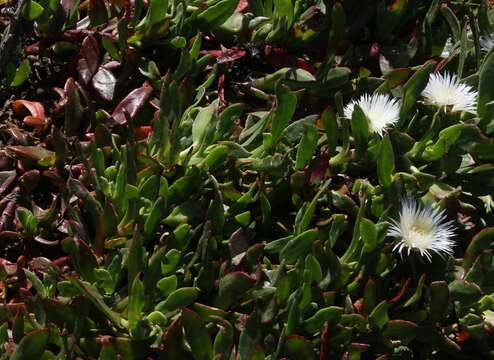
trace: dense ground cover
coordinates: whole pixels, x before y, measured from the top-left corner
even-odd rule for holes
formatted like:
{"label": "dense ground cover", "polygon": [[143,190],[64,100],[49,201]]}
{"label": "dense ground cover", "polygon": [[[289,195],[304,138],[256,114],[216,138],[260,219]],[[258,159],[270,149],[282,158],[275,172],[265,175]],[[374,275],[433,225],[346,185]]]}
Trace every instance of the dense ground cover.
{"label": "dense ground cover", "polygon": [[490,4],[484,0],[305,1],[297,0],[111,0],[0,0],[0,122],[0,355],[15,359],[89,358],[238,359],[486,359],[493,356],[494,306],[493,210],[494,170],[494,59]]}

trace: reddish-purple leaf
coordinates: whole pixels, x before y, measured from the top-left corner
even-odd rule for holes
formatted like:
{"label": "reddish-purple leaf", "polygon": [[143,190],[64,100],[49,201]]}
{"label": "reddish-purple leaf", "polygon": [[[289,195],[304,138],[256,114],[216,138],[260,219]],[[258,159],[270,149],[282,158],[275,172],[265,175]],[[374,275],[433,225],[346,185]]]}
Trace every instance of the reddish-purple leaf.
{"label": "reddish-purple leaf", "polygon": [[84,83],[88,83],[97,70],[99,65],[99,46],[96,40],[93,35],[88,35],[83,41],[81,46],[80,51],[81,58],[78,63],[78,70]]}
{"label": "reddish-purple leaf", "polygon": [[87,35],[83,41],[80,50],[80,54],[83,58],[87,59],[93,70],[96,71],[99,64],[99,46],[97,40],[91,35]]}
{"label": "reddish-purple leaf", "polygon": [[246,232],[240,227],[235,231],[234,231],[230,237],[229,242],[229,246],[231,257],[234,258],[235,256],[244,252],[249,248],[249,239]]}
{"label": "reddish-purple leaf", "polygon": [[111,101],[113,98],[116,82],[117,81],[114,75],[110,71],[105,68],[101,66],[96,74],[92,77],[92,84],[97,93],[101,96],[104,100]]}
{"label": "reddish-purple leaf", "polygon": [[329,166],[329,157],[327,153],[323,153],[323,154],[319,163],[310,173],[310,181],[312,184],[316,184],[322,181],[327,170]]}
{"label": "reddish-purple leaf", "polygon": [[236,48],[233,48],[229,49],[225,49],[222,53],[217,59],[217,64],[222,64],[232,62],[245,56],[246,56],[246,51],[242,49]]}
{"label": "reddish-purple leaf", "polygon": [[64,87],[64,92],[66,100],[65,107],[65,117],[64,130],[67,136],[73,136],[77,135],[81,124],[83,114],[83,110],[82,106],[80,102],[80,98],[77,85],[73,78],[68,78]]}
{"label": "reddish-purple leaf", "polygon": [[119,61],[110,61],[100,66],[110,71],[117,69],[121,64]]}
{"label": "reddish-purple leaf", "polygon": [[229,49],[224,47],[222,50],[204,50],[199,53],[202,55],[210,55],[216,58],[218,64],[220,64],[232,62],[240,58],[245,57],[247,53],[246,50],[235,47]]}
{"label": "reddish-purple leaf", "polygon": [[15,142],[16,143],[23,145],[27,145],[31,143],[31,137],[27,132],[20,128],[16,125],[10,122],[6,128],[6,130]]}
{"label": "reddish-purple leaf", "polygon": [[41,176],[41,174],[39,170],[35,169],[25,172],[19,179],[19,181],[25,191],[29,192],[33,191],[37,186],[39,183]]}
{"label": "reddish-purple leaf", "polygon": [[130,117],[134,117],[145,103],[146,103],[151,94],[153,90],[149,83],[145,82],[142,87],[136,89],[131,92],[119,103],[115,109],[112,114],[112,118],[115,124],[124,124],[128,121],[125,116],[125,111],[127,111]]}

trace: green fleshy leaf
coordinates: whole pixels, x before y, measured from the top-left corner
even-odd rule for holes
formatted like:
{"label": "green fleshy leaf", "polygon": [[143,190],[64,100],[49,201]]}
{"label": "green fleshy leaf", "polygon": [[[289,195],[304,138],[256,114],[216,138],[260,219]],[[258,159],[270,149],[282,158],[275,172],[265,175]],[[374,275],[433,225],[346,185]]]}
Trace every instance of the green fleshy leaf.
{"label": "green fleshy leaf", "polygon": [[17,69],[15,76],[10,85],[10,86],[15,87],[22,85],[28,78],[31,72],[31,68],[30,63],[28,59],[24,59],[21,63]]}
{"label": "green fleshy leaf", "polygon": [[43,14],[44,10],[43,6],[40,5],[40,4],[33,0],[29,0],[24,6],[23,11],[23,15],[28,21],[32,21],[37,19],[38,18]]}

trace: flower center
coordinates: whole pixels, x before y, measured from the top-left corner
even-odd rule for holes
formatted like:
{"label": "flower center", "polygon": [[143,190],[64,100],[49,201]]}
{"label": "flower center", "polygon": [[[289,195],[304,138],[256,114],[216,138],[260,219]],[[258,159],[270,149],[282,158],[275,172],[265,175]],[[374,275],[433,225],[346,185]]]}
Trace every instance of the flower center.
{"label": "flower center", "polygon": [[450,105],[454,104],[454,99],[455,95],[454,91],[450,88],[441,88],[438,92],[437,98],[439,103],[443,104],[444,105]]}
{"label": "flower center", "polygon": [[431,225],[426,222],[422,221],[422,219],[415,219],[411,225],[408,232],[407,237],[406,235],[406,240],[412,247],[420,249],[424,249],[428,248],[431,242],[431,234],[433,233],[433,229]]}
{"label": "flower center", "polygon": [[411,229],[412,232],[418,235],[425,235],[430,233],[431,232],[431,228],[430,225],[420,221],[417,221],[412,224]]}

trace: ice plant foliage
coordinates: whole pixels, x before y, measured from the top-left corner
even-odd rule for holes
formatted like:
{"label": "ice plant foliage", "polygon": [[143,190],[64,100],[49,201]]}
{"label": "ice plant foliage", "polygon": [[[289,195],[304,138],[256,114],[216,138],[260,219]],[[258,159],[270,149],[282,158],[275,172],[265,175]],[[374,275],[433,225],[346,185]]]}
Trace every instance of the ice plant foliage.
{"label": "ice plant foliage", "polygon": [[415,200],[405,199],[402,203],[402,208],[398,220],[390,219],[390,225],[386,235],[400,239],[393,249],[402,255],[404,251],[409,255],[413,249],[418,251],[429,260],[431,260],[431,251],[443,256],[447,254],[452,256],[454,243],[453,238],[455,234],[452,221],[447,221],[444,211],[436,207],[431,207],[418,204]]}
{"label": "ice plant foliage", "polygon": [[[65,6],[73,1],[0,0],[0,359],[80,358],[165,359],[372,359],[412,358],[423,359],[493,359],[494,300],[494,253],[491,249],[494,206],[492,104],[494,97],[494,57],[478,51],[480,34],[485,36],[485,49],[494,38],[494,0],[458,1],[373,1],[269,0],[147,1],[89,1],[89,6]],[[448,201],[448,217],[439,209],[411,200],[436,195]],[[463,110],[474,111],[477,101],[481,110],[474,119],[458,120]],[[433,68],[444,68],[459,75],[430,75]],[[385,214],[398,202],[393,222]],[[397,250],[406,259],[396,266]]]}
{"label": "ice plant foliage", "polygon": [[446,74],[435,73],[431,75],[427,85],[422,94],[428,103],[441,107],[447,108],[451,107],[451,111],[455,112],[459,111],[463,111],[471,113],[476,113],[477,92],[471,86],[461,83],[458,79],[455,74],[444,73]]}
{"label": "ice plant foliage", "polygon": [[386,94],[381,94],[371,95],[365,94],[356,101],[352,101],[345,107],[344,112],[345,117],[351,119],[354,110],[355,104],[359,106],[368,119],[370,128],[374,132],[381,136],[385,133],[388,128],[397,122],[399,118],[400,106],[398,100],[393,98]]}

